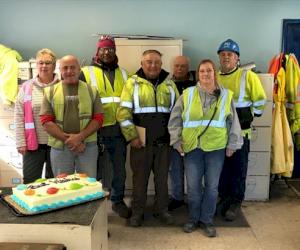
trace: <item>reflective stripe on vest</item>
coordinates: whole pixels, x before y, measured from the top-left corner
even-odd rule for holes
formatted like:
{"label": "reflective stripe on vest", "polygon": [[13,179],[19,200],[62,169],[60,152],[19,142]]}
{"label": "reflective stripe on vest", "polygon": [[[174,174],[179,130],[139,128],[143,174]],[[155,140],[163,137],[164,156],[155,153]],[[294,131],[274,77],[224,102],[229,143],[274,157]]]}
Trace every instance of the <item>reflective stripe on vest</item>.
{"label": "reflective stripe on vest", "polygon": [[[104,97],[100,98],[102,104],[113,103],[120,103],[120,97]],[[89,66],[87,67],[90,74],[91,81],[92,85],[96,87],[97,89],[97,83],[96,76],[94,70],[94,66]],[[125,83],[127,79],[127,74],[125,70],[120,68],[121,74],[122,72],[122,77],[124,81]]]}
{"label": "reflective stripe on vest", "polygon": [[[169,108],[163,106],[151,107],[140,107],[139,96],[139,85],[136,78],[134,78],[135,82],[134,87],[133,100],[134,104],[134,108],[133,113],[137,114],[138,113],[153,113],[157,112],[166,113],[170,113],[175,103],[175,99],[176,97],[174,89],[173,90],[172,86],[168,86],[171,95],[170,106]],[[123,107],[123,103],[122,101],[122,105]]]}
{"label": "reflective stripe on vest", "polygon": [[25,125],[25,129],[34,129],[35,127],[33,122],[26,122]]}
{"label": "reflective stripe on vest", "polygon": [[252,102],[250,101],[244,101],[246,85],[246,75],[247,71],[243,69],[240,81],[240,84],[239,97],[237,102],[235,102],[235,106],[238,108],[247,107],[251,106]]}
{"label": "reflective stripe on vest", "polygon": [[[240,84],[239,97],[237,102],[235,102],[235,104],[236,108],[240,108],[249,107],[253,104],[252,103],[251,101],[244,101],[244,99],[246,91],[246,77],[247,71],[245,70],[243,70],[241,75]],[[266,101],[267,100],[261,100],[253,103],[254,104],[252,105],[257,107],[265,105]],[[254,111],[254,113],[258,114],[262,114],[262,110],[260,113],[258,113]],[[256,108],[255,110],[257,110]]]}
{"label": "reflective stripe on vest", "polygon": [[120,126],[123,127],[125,127],[133,125],[133,124],[130,120],[127,120],[120,122]]}
{"label": "reflective stripe on vest", "polygon": [[33,115],[32,104],[32,85],[33,81],[32,80],[27,82],[23,84],[24,98],[23,104],[24,114],[24,122],[26,146],[28,150],[34,150],[38,149],[38,143],[37,136],[35,128]]}
{"label": "reflective stripe on vest", "polygon": [[123,100],[120,104],[121,107],[132,108],[133,106],[132,102],[124,101]]}
{"label": "reflective stripe on vest", "polygon": [[201,126],[206,126],[209,124],[210,127],[226,128],[225,115],[225,103],[228,96],[228,91],[227,89],[223,89],[223,93],[224,93],[221,98],[221,102],[220,104],[221,108],[219,118],[218,120],[212,120],[210,124],[209,123],[210,120],[208,120],[190,121],[190,114],[191,104],[193,97],[194,91],[197,91],[196,87],[193,87],[188,89],[189,93],[188,94],[188,102],[187,107],[188,107],[187,111],[185,115],[185,120],[183,123],[183,127],[186,128],[193,128]]}
{"label": "reflective stripe on vest", "polygon": [[102,103],[102,104],[111,103],[120,103],[120,97],[104,97],[100,98]]}

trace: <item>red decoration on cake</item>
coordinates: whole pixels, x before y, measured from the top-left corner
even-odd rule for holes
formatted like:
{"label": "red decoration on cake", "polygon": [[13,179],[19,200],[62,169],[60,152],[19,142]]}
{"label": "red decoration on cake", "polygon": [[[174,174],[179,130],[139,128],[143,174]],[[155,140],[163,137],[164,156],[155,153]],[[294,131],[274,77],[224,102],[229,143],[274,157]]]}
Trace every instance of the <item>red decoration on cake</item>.
{"label": "red decoration on cake", "polygon": [[60,190],[54,187],[51,187],[47,189],[47,193],[50,194],[55,194]]}

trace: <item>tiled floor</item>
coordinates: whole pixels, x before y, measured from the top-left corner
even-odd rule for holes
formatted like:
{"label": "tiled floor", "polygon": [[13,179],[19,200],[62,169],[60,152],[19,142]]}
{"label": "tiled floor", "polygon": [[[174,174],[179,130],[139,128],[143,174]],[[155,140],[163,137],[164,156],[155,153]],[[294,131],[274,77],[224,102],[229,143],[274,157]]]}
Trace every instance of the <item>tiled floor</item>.
{"label": "tiled floor", "polygon": [[208,238],[202,235],[201,229],[189,234],[184,233],[180,227],[149,227],[132,228],[126,225],[126,220],[118,217],[109,210],[109,229],[111,236],[109,239],[109,250],[194,250],[207,249],[216,250],[220,249],[237,250],[251,249],[260,250],[300,250],[300,199],[292,190],[288,188],[284,182],[279,181],[271,185],[271,198],[269,202],[244,202],[242,209],[251,227],[217,227],[218,236],[215,238]]}

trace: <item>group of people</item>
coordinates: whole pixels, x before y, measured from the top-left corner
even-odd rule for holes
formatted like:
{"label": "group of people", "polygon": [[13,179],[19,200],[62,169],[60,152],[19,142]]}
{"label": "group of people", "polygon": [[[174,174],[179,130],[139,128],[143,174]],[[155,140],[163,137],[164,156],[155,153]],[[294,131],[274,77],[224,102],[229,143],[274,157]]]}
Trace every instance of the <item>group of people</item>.
{"label": "group of people", "polygon": [[[184,56],[175,57],[172,76],[162,68],[162,55],[159,51],[152,49],[142,52],[141,66],[130,78],[127,72],[119,66],[114,39],[107,35],[101,37],[97,45],[97,50],[91,65],[81,68],[77,58],[71,55],[64,56],[59,61],[61,80],[54,73],[56,58],[53,52],[48,49],[39,50],[36,57],[38,73],[37,77],[25,82],[20,89],[15,107],[15,116],[17,139],[17,149],[23,156],[24,184],[41,177],[44,162],[46,162],[46,177],[49,178],[62,173],[86,172],[90,177],[100,178],[98,168],[103,167],[103,162],[99,157],[99,149],[107,151],[112,167],[112,178],[110,198],[112,203],[112,209],[123,218],[129,218],[130,226],[137,227],[142,225],[147,196],[147,189],[150,173],[154,173],[155,196],[152,215],[166,225],[174,223],[170,211],[184,205],[184,172],[186,176],[187,187],[188,221],[183,227],[184,232],[189,233],[200,227],[208,237],[216,237],[216,230],[213,224],[213,218],[217,210],[227,220],[234,220],[244,198],[252,117],[262,115],[266,97],[258,77],[254,72],[239,69],[239,45],[230,38],[221,44],[218,50],[221,68],[218,72],[214,63],[208,59],[201,61],[196,71],[189,71],[189,59]],[[124,202],[126,149],[130,143],[130,163],[133,185],[131,208]],[[171,200],[168,191],[168,175],[171,180]],[[139,128],[143,128],[144,136],[140,134]]]}

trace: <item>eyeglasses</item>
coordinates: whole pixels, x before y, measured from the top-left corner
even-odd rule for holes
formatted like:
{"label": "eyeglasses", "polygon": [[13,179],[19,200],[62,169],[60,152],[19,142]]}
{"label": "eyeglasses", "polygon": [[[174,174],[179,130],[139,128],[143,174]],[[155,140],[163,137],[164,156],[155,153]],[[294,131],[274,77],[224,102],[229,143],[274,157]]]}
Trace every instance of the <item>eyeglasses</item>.
{"label": "eyeglasses", "polygon": [[115,49],[113,48],[99,48],[99,51],[102,53],[108,52],[109,53],[114,53],[115,51]]}
{"label": "eyeglasses", "polygon": [[37,64],[41,66],[45,64],[47,66],[51,65],[52,64],[54,63],[51,61],[38,61]]}

